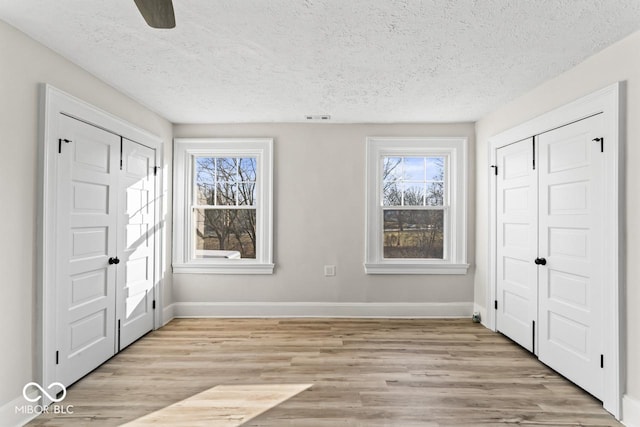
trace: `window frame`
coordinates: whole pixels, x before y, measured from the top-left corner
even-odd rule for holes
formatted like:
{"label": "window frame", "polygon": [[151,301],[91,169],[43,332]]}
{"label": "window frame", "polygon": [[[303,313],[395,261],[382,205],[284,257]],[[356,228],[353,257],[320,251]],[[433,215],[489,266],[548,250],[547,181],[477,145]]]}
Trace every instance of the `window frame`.
{"label": "window frame", "polygon": [[[366,141],[366,184],[365,257],[364,269],[367,274],[466,274],[469,266],[466,261],[467,247],[467,137],[368,137]],[[383,187],[382,168],[384,157],[417,157],[446,157],[445,178],[445,186],[447,205],[443,206],[445,211],[444,220],[444,248],[443,259],[397,258],[384,258],[383,247],[384,243],[383,212],[390,209],[416,209],[410,206],[384,206],[382,200]]]}
{"label": "window frame", "polygon": [[[275,266],[273,262],[273,138],[174,138],[174,184],[173,273],[229,274],[272,274]],[[256,259],[192,258],[194,223],[192,209],[194,190],[194,158],[205,157],[230,157],[241,158],[252,157],[256,158]],[[230,205],[229,209],[238,208]]]}

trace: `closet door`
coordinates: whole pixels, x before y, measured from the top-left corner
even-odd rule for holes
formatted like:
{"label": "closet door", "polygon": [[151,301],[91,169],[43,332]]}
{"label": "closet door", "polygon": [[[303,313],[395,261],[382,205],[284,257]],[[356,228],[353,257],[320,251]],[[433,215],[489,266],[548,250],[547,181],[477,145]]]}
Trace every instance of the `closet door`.
{"label": "closet door", "polygon": [[118,350],[122,349],[153,329],[153,305],[155,280],[154,275],[155,231],[155,181],[154,176],[155,150],[149,148],[123,138],[122,143],[122,169],[120,175],[118,233],[118,252],[121,262],[118,266],[117,296]]}
{"label": "closet door", "polygon": [[59,149],[57,168],[57,202],[56,305],[56,333],[56,379],[66,385],[70,385],[115,354],[115,302],[116,264],[109,264],[109,259],[116,256],[116,216],[120,149],[120,137],[80,121],[61,115]]}
{"label": "closet door", "polygon": [[497,330],[530,351],[534,351],[534,322],[537,318],[537,269],[533,261],[536,255],[537,243],[537,185],[536,172],[533,168],[534,148],[533,139],[531,138],[500,148],[497,153]]}
{"label": "closet door", "polygon": [[601,368],[602,340],[603,277],[600,264],[604,252],[602,219],[604,192],[602,182],[604,162],[600,142],[593,140],[602,136],[602,114],[539,135],[539,192],[539,257],[547,263],[539,265],[539,359],[598,398],[603,398],[603,372]]}

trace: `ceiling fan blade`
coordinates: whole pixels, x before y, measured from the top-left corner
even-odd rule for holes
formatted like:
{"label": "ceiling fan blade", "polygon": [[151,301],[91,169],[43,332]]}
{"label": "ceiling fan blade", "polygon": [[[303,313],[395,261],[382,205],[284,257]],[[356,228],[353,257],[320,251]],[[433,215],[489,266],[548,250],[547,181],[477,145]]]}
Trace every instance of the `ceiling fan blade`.
{"label": "ceiling fan blade", "polygon": [[176,26],[175,22],[175,18],[172,0],[134,0],[137,7],[146,22],[150,27],[164,29],[174,28]]}

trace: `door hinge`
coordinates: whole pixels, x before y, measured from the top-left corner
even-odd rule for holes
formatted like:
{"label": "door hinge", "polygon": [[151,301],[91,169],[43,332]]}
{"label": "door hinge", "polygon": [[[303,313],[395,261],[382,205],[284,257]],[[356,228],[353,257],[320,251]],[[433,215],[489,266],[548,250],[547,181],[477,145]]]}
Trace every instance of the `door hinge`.
{"label": "door hinge", "polygon": [[56,351],[55,358],[55,362],[57,366],[59,363],[59,351]]}
{"label": "door hinge", "polygon": [[120,153],[120,170],[123,170],[123,139],[121,136]]}
{"label": "door hinge", "polygon": [[600,367],[603,368],[604,368],[604,356],[605,355],[601,354],[600,359]]}
{"label": "door hinge", "polygon": [[159,168],[158,166],[154,166],[153,171],[154,176],[157,176],[157,173]]}
{"label": "door hinge", "polygon": [[73,141],[66,139],[59,139],[59,154],[61,154],[62,146],[62,142],[69,143]]}
{"label": "door hinge", "polygon": [[535,148],[536,144],[536,138],[535,135],[532,139],[533,145],[532,143],[533,149],[532,147],[533,153],[532,159],[533,158],[532,162],[533,166],[533,170],[537,169],[536,168],[536,152]]}
{"label": "door hinge", "polygon": [[496,165],[492,165],[489,167],[494,168],[494,173],[497,177],[498,173],[498,166]]}
{"label": "door hinge", "polygon": [[532,321],[532,353],[535,354],[535,326],[536,322],[534,321]]}
{"label": "door hinge", "polygon": [[152,302],[152,309],[155,310],[156,308],[156,302],[154,299]]}
{"label": "door hinge", "polygon": [[498,308],[498,301],[496,300],[494,300],[494,309],[497,310]]}
{"label": "door hinge", "polygon": [[121,341],[121,321],[122,320],[118,319],[117,326],[117,336],[118,334],[117,341],[117,349],[118,353],[120,351]]}
{"label": "door hinge", "polygon": [[600,142],[601,152],[604,152],[604,138],[602,137],[598,138],[594,138],[593,141],[596,142]]}

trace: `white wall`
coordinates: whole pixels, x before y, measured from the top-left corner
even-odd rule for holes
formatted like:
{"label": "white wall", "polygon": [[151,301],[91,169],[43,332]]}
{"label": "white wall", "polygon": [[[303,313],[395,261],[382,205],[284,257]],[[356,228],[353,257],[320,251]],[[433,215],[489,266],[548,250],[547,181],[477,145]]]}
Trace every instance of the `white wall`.
{"label": "white wall", "polygon": [[[0,214],[0,339],[4,349],[0,354],[0,407],[21,395],[23,386],[35,378],[35,332],[36,326],[35,287],[36,250],[37,168],[39,83],[46,82],[157,135],[166,142],[165,160],[171,158],[172,127],[169,122],[0,20],[0,201],[3,205]],[[171,277],[167,276],[167,297],[171,296],[170,285]],[[166,168],[170,175],[170,160]]]}
{"label": "white wall", "polygon": [[636,167],[640,160],[640,32],[637,32],[586,60],[574,68],[534,89],[483,118],[476,125],[477,148],[476,167],[476,254],[477,265],[475,281],[475,303],[486,308],[488,273],[487,269],[488,229],[488,194],[490,173],[488,155],[488,139],[492,136],[548,111],[563,105],[617,81],[627,81],[627,105],[626,184],[627,222],[626,227],[627,285],[627,389],[629,396],[640,400],[640,309],[640,238],[640,168]]}
{"label": "white wall", "polygon": [[[365,137],[370,136],[461,136],[469,138],[469,165],[474,166],[474,124],[468,123],[433,125],[303,124],[174,125],[174,137],[274,137],[274,198],[275,274],[264,276],[239,276],[174,274],[174,298],[177,314],[184,313],[183,302],[289,302],[366,303],[465,303],[469,308],[473,299],[473,267],[467,275],[438,276],[405,275],[399,276],[365,275],[363,267],[364,257],[365,181]],[[474,205],[473,192],[469,192],[468,241],[468,262],[474,264]],[[323,277],[324,264],[336,264],[336,277]]]}

